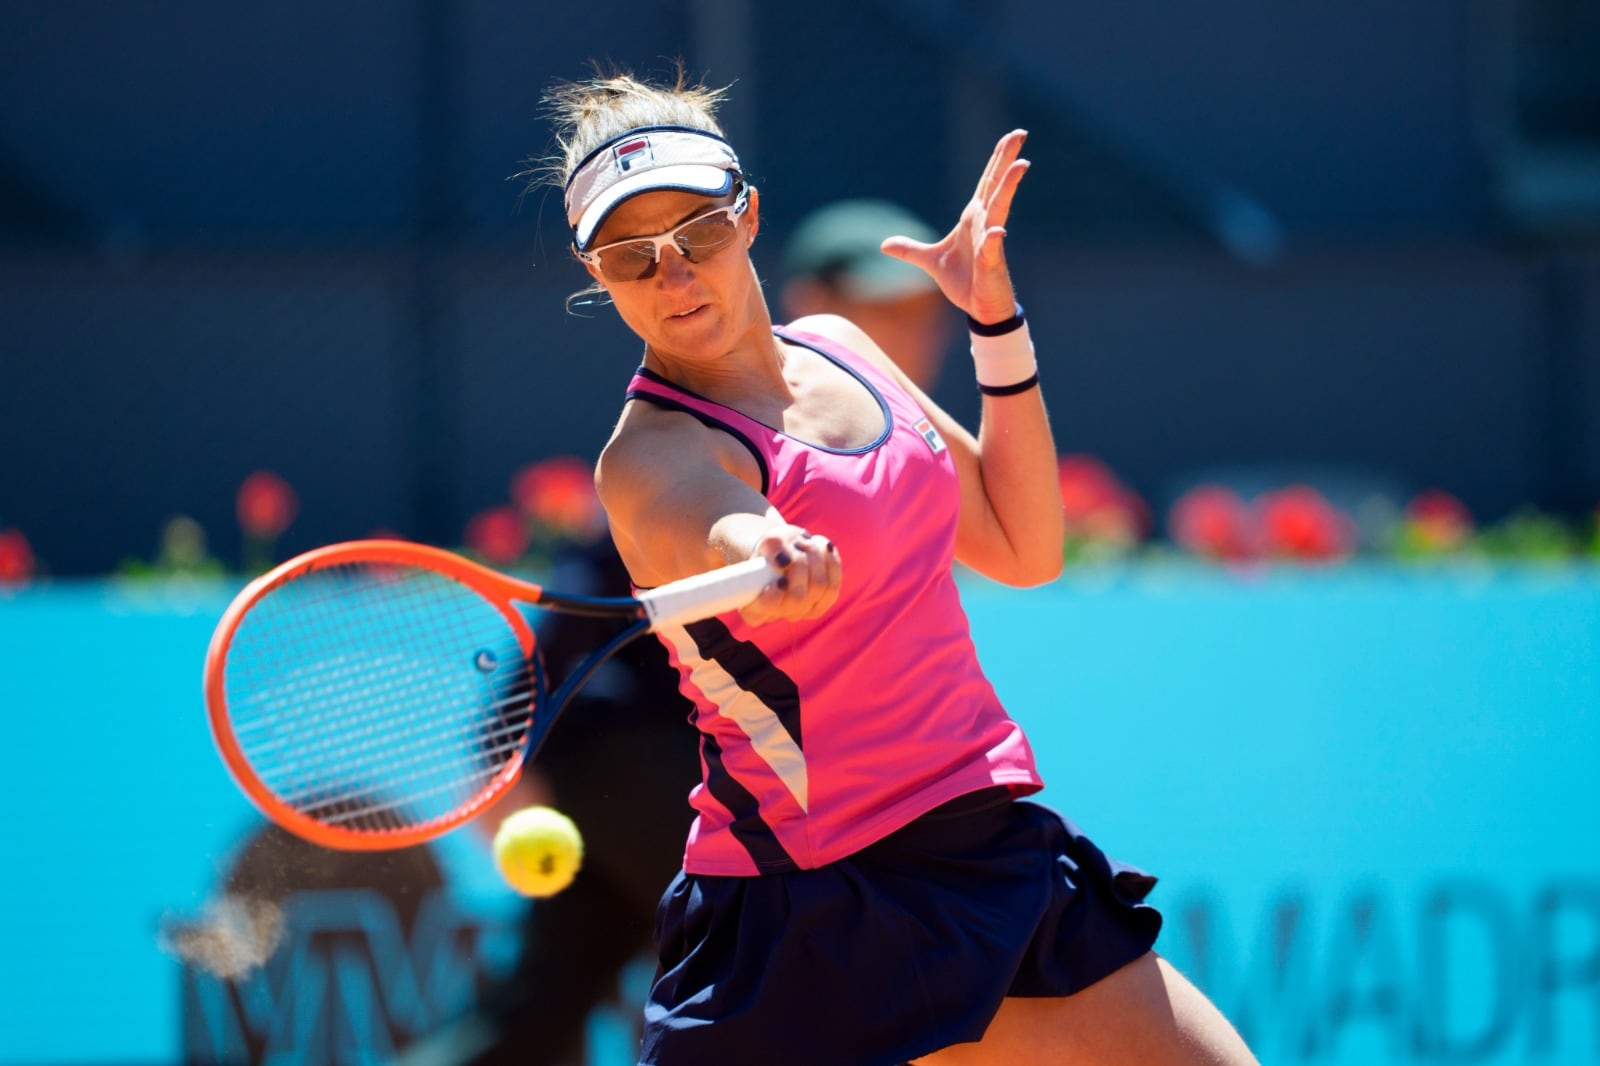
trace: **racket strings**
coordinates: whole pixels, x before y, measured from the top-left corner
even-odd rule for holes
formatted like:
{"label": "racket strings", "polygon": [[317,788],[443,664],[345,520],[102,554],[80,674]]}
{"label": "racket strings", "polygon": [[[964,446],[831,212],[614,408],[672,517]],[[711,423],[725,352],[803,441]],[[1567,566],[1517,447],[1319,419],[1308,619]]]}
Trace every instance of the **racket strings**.
{"label": "racket strings", "polygon": [[[407,695],[431,684],[439,699],[458,704],[472,693],[462,691],[458,678],[432,679],[425,670],[420,676],[380,656],[372,664],[387,677],[372,678],[372,671],[347,671],[343,683],[371,687],[365,706],[378,708],[380,722],[347,706],[334,709],[342,713],[318,715],[297,750],[318,753],[311,759],[289,755],[295,771],[287,780],[300,780],[301,788],[282,787],[283,799],[309,816],[348,826],[380,829],[431,817],[428,799],[441,796],[448,810],[461,788],[476,793],[501,767],[486,757],[479,758],[475,774],[472,767],[440,766],[439,751],[451,751],[487,756],[483,745],[472,742],[470,730],[464,737],[461,719],[403,710],[412,702]],[[349,767],[372,766],[362,778],[381,781],[381,797],[373,798],[371,784],[357,789],[327,783],[350,778]],[[524,700],[492,700],[493,710],[516,705]],[[405,747],[396,748],[394,737],[408,738]]]}
{"label": "racket strings", "polygon": [[[386,763],[385,783],[391,793],[402,792],[411,802],[461,788],[460,777],[449,778],[442,788],[413,787],[437,778],[440,766],[430,752],[407,758],[390,758]],[[468,794],[479,792],[509,759],[501,758],[521,749],[527,730],[526,725],[520,722],[498,730],[480,731],[485,761]],[[333,809],[341,798],[323,799],[324,786],[315,786],[298,793],[286,792],[280,797],[302,812],[324,821],[334,820],[320,817],[322,811]],[[351,747],[329,752],[328,766],[351,765],[354,759],[371,757],[375,747],[367,744],[366,749]],[[456,734],[439,731],[429,733],[419,731],[415,734],[420,744],[432,740],[451,742],[460,739]]]}
{"label": "racket strings", "polygon": [[[253,709],[261,715],[259,722],[274,742],[257,742],[254,761],[263,762],[275,754],[282,759],[282,770],[299,769],[316,782],[318,771],[353,763],[352,755],[374,755],[392,744],[383,731],[372,729],[374,712],[380,712],[396,729],[414,729],[403,712],[395,714],[401,697],[427,680],[408,673],[403,642],[396,652],[304,658],[298,672],[273,689],[266,690],[253,708],[249,700],[231,702],[237,722],[236,733],[242,740],[257,732],[245,716]],[[293,630],[295,646],[303,650],[326,644],[328,634],[316,633],[316,623],[330,619],[325,610],[321,613],[285,614],[281,618],[285,632]],[[365,751],[339,740],[352,736],[370,738]],[[361,693],[360,703],[331,698],[344,691]],[[236,646],[229,663],[231,669],[241,654]],[[393,614],[389,621],[402,623],[407,615]]]}
{"label": "racket strings", "polygon": [[[307,712],[300,715],[295,736],[280,735],[286,718],[281,714],[240,723],[235,734],[243,741],[250,741],[259,758],[276,756],[291,762],[297,750],[320,754],[324,760],[334,765],[349,765],[358,757],[381,753],[393,743],[380,730],[358,734],[356,743],[349,743],[351,723],[330,715]],[[393,713],[388,720],[392,728],[406,730],[418,746],[451,738],[459,731],[460,722],[436,716],[424,716],[414,711]],[[370,685],[364,695],[370,703],[403,706],[400,701],[418,688],[419,678],[394,678],[392,674],[368,683],[352,672],[339,679],[344,683]],[[525,689],[488,705],[494,709],[510,709],[525,705],[531,691]],[[295,697],[300,700],[313,700],[324,689],[309,688]]]}
{"label": "racket strings", "polygon": [[352,831],[377,833],[416,826],[451,815],[477,795],[515,758],[531,724],[540,689],[537,662],[526,656],[517,632],[501,610],[469,587],[428,569],[389,564],[345,564],[307,573],[267,593],[242,619],[228,654],[224,684],[236,741],[262,783],[286,804],[310,818]]}

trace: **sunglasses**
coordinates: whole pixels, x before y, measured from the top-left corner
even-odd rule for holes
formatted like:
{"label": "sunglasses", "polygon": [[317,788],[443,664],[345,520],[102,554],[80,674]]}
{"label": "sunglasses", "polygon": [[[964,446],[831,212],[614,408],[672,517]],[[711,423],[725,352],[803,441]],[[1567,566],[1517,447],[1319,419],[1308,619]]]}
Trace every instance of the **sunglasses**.
{"label": "sunglasses", "polygon": [[587,252],[577,250],[576,255],[583,262],[595,265],[607,281],[620,282],[646,279],[653,276],[664,249],[673,248],[693,264],[702,263],[730,245],[737,235],[737,219],[748,207],[748,186],[742,185],[734,202],[691,219],[665,233],[651,237],[636,237],[604,245]]}

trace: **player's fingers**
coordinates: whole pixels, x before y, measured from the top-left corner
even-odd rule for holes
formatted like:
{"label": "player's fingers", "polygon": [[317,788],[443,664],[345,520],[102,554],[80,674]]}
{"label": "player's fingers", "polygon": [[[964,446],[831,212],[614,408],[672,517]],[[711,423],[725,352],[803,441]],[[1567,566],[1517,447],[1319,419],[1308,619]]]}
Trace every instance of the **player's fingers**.
{"label": "player's fingers", "polygon": [[836,545],[821,537],[817,545],[816,560],[820,573],[820,579],[812,582],[818,594],[814,597],[812,612],[806,617],[818,617],[830,609],[837,600],[842,588],[842,565]]}
{"label": "player's fingers", "polygon": [[919,241],[904,235],[892,235],[880,241],[880,251],[895,258],[910,260],[936,254],[938,244]]}
{"label": "player's fingers", "polygon": [[782,556],[782,572],[775,582],[784,591],[785,607],[789,613],[801,614],[810,594],[810,565],[807,553],[802,546],[798,545]]}
{"label": "player's fingers", "polygon": [[774,606],[786,617],[801,619],[816,618],[830,608],[838,597],[840,572],[837,563],[837,549],[827,537],[797,529],[787,549],[774,559],[783,569],[775,583],[784,593],[782,604]]}
{"label": "player's fingers", "polygon": [[1016,158],[1027,135],[1025,130],[1016,129],[1002,136],[996,144],[981,176],[977,188],[977,196],[980,201],[986,203],[990,200],[1003,178],[1005,171]]}
{"label": "player's fingers", "polygon": [[987,202],[986,220],[989,227],[1003,227],[1008,219],[1014,197],[1020,183],[1030,167],[1030,161],[1019,159],[1012,162],[1005,171],[1000,182]]}
{"label": "player's fingers", "polygon": [[985,266],[995,266],[1002,262],[1004,257],[1004,240],[1007,234],[1003,227],[996,226],[988,229],[982,236],[980,244],[975,257],[978,262]]}
{"label": "player's fingers", "polygon": [[779,575],[750,603],[741,609],[740,614],[744,621],[751,625],[760,625],[778,619],[795,617],[794,594],[795,583],[787,572]]}
{"label": "player's fingers", "polygon": [[[822,614],[836,601],[839,589],[839,570],[837,564],[837,549],[825,536],[808,534],[802,537],[799,547],[803,557],[805,588],[797,591],[795,597],[796,608],[802,618],[813,618]],[[795,569],[800,569],[798,562]]]}
{"label": "player's fingers", "polygon": [[755,625],[778,618],[814,618],[837,598],[837,587],[830,588],[830,571],[823,558],[828,551],[837,552],[825,538],[819,538],[798,527],[788,526],[775,529],[763,536],[756,546],[756,554],[766,557],[778,573],[757,598],[740,611],[746,623]]}
{"label": "player's fingers", "polygon": [[825,561],[824,539],[802,531],[795,542],[792,560],[778,581],[785,586],[789,608],[795,617],[804,618],[814,617],[829,596],[828,573]]}
{"label": "player's fingers", "polygon": [[885,255],[910,263],[932,276],[937,277],[938,263],[945,248],[952,240],[948,236],[939,242],[932,244],[921,242],[908,237],[898,235],[885,238],[880,245],[880,251]]}
{"label": "player's fingers", "polygon": [[747,624],[759,625],[781,615],[783,603],[787,595],[787,582],[783,576],[789,562],[782,528],[764,534],[755,546],[752,557],[765,557],[777,573],[753,600],[740,609],[740,615]]}
{"label": "player's fingers", "polygon": [[1012,135],[1008,134],[1000,139],[992,150],[979,179],[976,191],[977,198],[981,201],[986,201],[992,189],[1003,162],[1007,140]]}

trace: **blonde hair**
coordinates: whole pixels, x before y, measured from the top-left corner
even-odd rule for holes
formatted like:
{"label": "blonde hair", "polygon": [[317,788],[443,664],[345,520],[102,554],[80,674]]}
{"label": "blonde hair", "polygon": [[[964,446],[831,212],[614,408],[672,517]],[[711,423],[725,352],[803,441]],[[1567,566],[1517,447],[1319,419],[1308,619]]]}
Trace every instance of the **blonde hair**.
{"label": "blonde hair", "polygon": [[[598,147],[634,128],[673,124],[725,135],[715,116],[727,93],[727,87],[714,88],[690,80],[681,60],[676,63],[671,82],[650,82],[622,69],[603,69],[599,63],[593,63],[594,75],[583,80],[555,82],[542,98],[542,113],[554,129],[554,146],[546,157],[517,176],[527,179],[529,190],[544,184],[563,190],[577,167]],[[567,298],[568,307],[585,296],[604,296],[604,287],[597,282]]]}
{"label": "blonde hair", "polygon": [[624,71],[601,72],[598,68],[594,76],[580,81],[556,83],[542,97],[543,111],[555,130],[554,148],[546,160],[527,175],[535,181],[563,187],[581,162],[599,146],[634,128],[658,125],[678,125],[724,135],[715,115],[728,90],[690,82],[680,61],[671,84],[651,83]]}

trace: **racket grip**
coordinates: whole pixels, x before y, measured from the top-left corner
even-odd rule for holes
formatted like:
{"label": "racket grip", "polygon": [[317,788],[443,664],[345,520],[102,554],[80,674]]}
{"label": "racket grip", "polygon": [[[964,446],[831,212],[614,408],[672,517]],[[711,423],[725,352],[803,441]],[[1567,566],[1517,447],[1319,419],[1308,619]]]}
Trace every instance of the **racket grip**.
{"label": "racket grip", "polygon": [[640,593],[638,597],[653,627],[695,621],[741,607],[753,600],[779,572],[764,558],[756,557],[742,562],[668,583]]}

